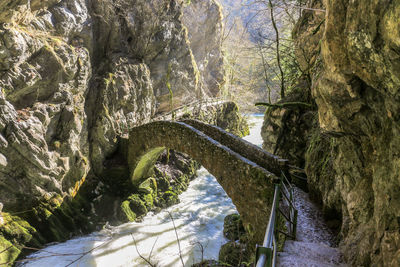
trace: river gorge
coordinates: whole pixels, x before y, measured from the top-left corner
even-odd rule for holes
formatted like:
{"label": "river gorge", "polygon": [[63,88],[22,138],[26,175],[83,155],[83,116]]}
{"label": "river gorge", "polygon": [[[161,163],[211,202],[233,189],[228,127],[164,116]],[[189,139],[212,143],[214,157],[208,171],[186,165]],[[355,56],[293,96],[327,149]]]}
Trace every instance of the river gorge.
{"label": "river gorge", "polygon": [[[207,258],[220,261],[204,261],[200,266],[236,266],[254,262],[256,244],[261,244],[274,204],[275,190],[284,174],[303,191],[292,192],[299,201],[294,205],[299,213],[299,232],[289,241],[277,236],[281,266],[303,265],[400,266],[400,0],[32,0],[0,0],[0,266],[101,266],[152,265],[171,266],[190,265]],[[241,234],[227,240],[222,233],[226,214],[237,213]],[[249,143],[240,139],[250,131],[241,113],[264,113],[249,116],[252,126]],[[224,255],[235,255],[241,264],[220,257]],[[278,231],[286,231],[283,220],[277,219]],[[327,234],[313,236],[322,230]]]}
{"label": "river gorge", "polygon": [[[31,267],[50,266],[58,267],[71,266],[96,266],[100,267],[115,266],[147,266],[138,254],[138,252],[147,259],[151,253],[150,260],[158,266],[180,266],[179,247],[186,267],[205,259],[213,259],[217,260],[220,247],[228,241],[223,235],[224,216],[237,212],[235,206],[215,179],[206,169],[202,168],[197,172],[197,177],[191,182],[187,190],[179,196],[180,203],[155,214],[151,212],[143,218],[142,222],[127,223],[116,227],[106,226],[103,230],[86,236],[73,239],[66,242],[49,246],[40,251],[29,256],[21,266]],[[262,146],[261,129],[263,121],[263,114],[249,114],[250,134],[243,139],[258,145]],[[178,245],[176,233],[180,239]],[[173,223],[170,216],[174,219]]]}

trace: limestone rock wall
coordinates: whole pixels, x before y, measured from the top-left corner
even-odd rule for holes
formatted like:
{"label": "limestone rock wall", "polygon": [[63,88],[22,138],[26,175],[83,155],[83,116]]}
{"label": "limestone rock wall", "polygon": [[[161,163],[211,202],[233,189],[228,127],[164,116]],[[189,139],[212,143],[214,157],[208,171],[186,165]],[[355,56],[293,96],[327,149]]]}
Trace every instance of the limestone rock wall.
{"label": "limestone rock wall", "polygon": [[154,93],[158,100],[158,111],[170,109],[169,97],[173,97],[173,105],[176,106],[192,101],[197,98],[203,96],[199,83],[199,75],[196,62],[193,55],[187,35],[187,30],[182,21],[183,9],[183,2],[178,0],[173,1],[156,0],[152,1],[124,1],[118,8],[123,17],[122,26],[123,32],[123,36],[128,44],[128,51],[137,59],[141,60],[149,66],[150,73],[154,88]]}
{"label": "limestone rock wall", "polygon": [[[86,201],[103,196],[103,203],[118,203],[118,197],[114,193],[119,191],[108,186],[124,184],[120,181],[110,182],[116,176],[121,180],[124,176],[124,169],[118,169],[120,162],[112,157],[117,151],[120,137],[126,136],[131,128],[152,121],[156,112],[162,112],[203,97],[216,95],[216,89],[208,89],[209,78],[199,72],[182,16],[185,10],[183,1],[144,0],[0,0],[0,204],[2,208],[0,218],[0,265],[8,259],[11,263],[21,253],[20,249],[23,244],[30,244],[37,247],[47,241],[62,240],[73,234],[91,231],[99,221],[104,223],[106,219],[92,212],[96,207]],[[205,33],[217,44],[220,37],[222,24],[216,5],[213,1],[211,9],[198,9],[196,14],[204,13],[199,28],[217,24]],[[212,45],[212,51],[198,57],[198,61],[219,61],[221,53],[218,46]],[[116,169],[107,170],[109,162],[118,162]],[[212,63],[219,79],[221,65]],[[202,31],[198,29],[191,34],[193,38]],[[126,192],[131,187],[123,187],[122,191]],[[7,250],[11,241],[13,248]],[[12,216],[17,211],[19,217]]]}
{"label": "limestone rock wall", "polygon": [[200,86],[202,86],[203,90],[214,96],[218,95],[225,82],[224,63],[224,59],[222,50],[223,26],[223,17],[222,6],[215,0],[194,0],[184,7],[183,21],[188,30],[188,35],[190,43],[200,74]]}
{"label": "limestone rock wall", "polygon": [[[198,47],[193,47],[200,62],[211,61],[215,71],[222,66],[214,63],[222,58],[219,43],[222,27],[219,5],[212,1],[207,6],[197,3],[184,8],[183,1],[102,0],[53,0],[43,1],[29,0],[23,1],[5,0],[0,2],[0,148],[0,202],[8,209],[18,209],[21,199],[28,205],[38,199],[55,195],[74,195],[89,172],[99,176],[104,169],[104,160],[116,151],[119,136],[127,135],[130,128],[150,121],[154,114],[172,108],[170,98],[173,97],[173,106],[190,102],[212,91],[215,96],[217,88],[204,90],[211,82],[199,72],[182,16],[184,12],[202,14],[202,23],[192,28],[191,38],[210,36],[214,43],[210,51],[201,54]],[[199,28],[216,24],[206,31]]]}
{"label": "limestone rock wall", "polygon": [[0,138],[2,142],[0,151],[2,160],[0,168],[0,201],[4,204],[6,209],[14,208],[18,209],[21,201],[28,206],[35,197],[49,197],[54,194],[70,193],[69,189],[87,174],[89,169],[88,152],[88,138],[87,115],[84,110],[92,70],[89,51],[84,47],[70,45],[70,36],[76,31],[82,31],[88,18],[87,11],[78,0],[73,7],[77,12],[69,17],[74,22],[65,28],[60,14],[68,8],[60,4],[51,9],[46,9],[37,14],[29,8],[29,3],[19,6],[19,12],[0,26],[0,57],[1,117]]}
{"label": "limestone rock wall", "polygon": [[[307,143],[316,115],[312,108],[301,106],[289,107],[283,108],[269,107],[267,111],[266,111],[261,133],[263,140],[263,149],[269,152],[289,160],[291,164],[295,165],[301,168],[305,166],[305,154],[307,150]],[[310,94],[304,93],[304,89],[306,93],[308,87],[301,87],[301,92],[290,93],[282,102],[301,102],[306,103],[310,101]]]}
{"label": "limestone rock wall", "polygon": [[341,203],[342,223],[343,246],[349,258],[354,264],[395,266],[400,263],[400,174],[399,170],[400,130],[400,80],[399,69],[400,33],[397,26],[400,22],[400,3],[396,1],[345,1],[325,1],[327,11],[324,36],[321,46],[321,53],[325,68],[322,76],[316,80],[312,92],[318,106],[319,121],[322,131],[330,136],[332,164],[334,171],[331,178],[337,186],[330,187],[327,191],[321,190],[326,197]]}
{"label": "limestone rock wall", "polygon": [[[311,195],[323,204],[324,211],[331,224],[339,228],[340,245],[350,263],[356,266],[398,266],[400,262],[400,180],[399,163],[400,105],[399,55],[400,47],[398,26],[400,22],[400,1],[369,1],[327,0],[313,2],[314,7],[327,9],[325,13],[311,12],[305,11],[295,30],[295,35],[298,41],[298,61],[303,66],[310,66],[313,71],[310,75],[311,85],[310,90],[318,108],[314,125],[309,131],[309,137],[305,140],[307,149],[305,155],[306,168]],[[317,30],[318,21],[322,23]]]}

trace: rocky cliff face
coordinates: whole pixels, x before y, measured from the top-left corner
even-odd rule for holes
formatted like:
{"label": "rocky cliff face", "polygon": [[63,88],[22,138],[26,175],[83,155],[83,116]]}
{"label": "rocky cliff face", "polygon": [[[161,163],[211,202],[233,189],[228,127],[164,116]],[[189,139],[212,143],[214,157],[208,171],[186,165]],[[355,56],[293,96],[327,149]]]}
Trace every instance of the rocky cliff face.
{"label": "rocky cliff face", "polygon": [[[172,94],[174,105],[188,102],[203,94],[199,83],[199,79],[216,94],[217,90],[207,78],[199,75],[188,37],[187,30],[182,21],[183,5],[180,1],[86,1],[82,0],[46,1],[2,1],[0,8],[0,61],[1,137],[1,174],[0,201],[7,207],[17,205],[16,198],[10,197],[10,190],[15,194],[28,192],[39,197],[50,192],[66,194],[92,169],[97,175],[102,172],[104,158],[116,151],[117,137],[127,133],[130,128],[149,121],[155,112],[171,108],[169,99]],[[217,25],[205,33],[216,42],[211,50],[203,53],[197,52],[200,62],[211,61],[214,54],[220,60],[219,40],[222,28],[219,6],[211,0],[206,6],[195,2],[184,9],[192,15],[202,15],[203,22]],[[197,38],[200,26],[190,25],[192,38]],[[200,38],[204,39],[204,31]]]}
{"label": "rocky cliff face", "polygon": [[222,7],[216,0],[209,0],[205,1],[201,0],[193,0],[184,9],[183,21],[188,29],[188,35],[193,53],[200,73],[200,81],[204,91],[207,93],[215,96],[220,92],[220,88],[225,84],[225,76],[223,64],[222,44],[223,34],[223,16]]}
{"label": "rocky cliff face", "polygon": [[396,1],[380,1],[376,2],[362,1],[327,1],[326,6],[327,11],[324,36],[321,47],[321,52],[325,67],[323,75],[316,81],[313,91],[318,107],[319,122],[322,130],[331,137],[332,165],[336,173],[331,177],[336,185],[323,194],[342,203],[340,208],[343,215],[342,233],[344,240],[343,244],[351,260],[358,264],[396,266],[400,261],[400,179],[399,165],[400,159],[398,152],[400,148],[400,123],[399,110],[400,88],[399,71],[400,33],[397,26],[400,22],[400,4]]}
{"label": "rocky cliff face", "polygon": [[[313,1],[314,7],[326,7],[326,14],[305,12],[299,22],[295,32],[299,47],[307,57],[298,55],[299,63],[307,63],[314,70],[310,77],[312,82],[311,91],[318,108],[315,126],[306,142],[307,150],[305,156],[306,170],[312,195],[323,204],[325,213],[340,229],[340,243],[349,261],[356,266],[398,266],[400,262],[400,174],[399,170],[400,130],[399,104],[400,96],[399,66],[400,62],[400,34],[398,27],[400,20],[400,3],[396,1],[368,1],[326,0],[322,5],[321,1]],[[319,35],[321,41],[315,45],[315,38]]]}
{"label": "rocky cliff face", "polygon": [[[307,148],[307,142],[314,121],[315,113],[310,107],[304,106],[293,106],[291,107],[269,107],[265,114],[264,120],[261,132],[263,140],[263,148],[271,153],[281,156],[282,158],[289,159],[290,163],[303,168],[305,164],[305,155]],[[310,93],[307,93],[307,83],[304,83],[302,87],[297,88],[298,91],[290,93],[282,102],[299,102],[308,103],[311,99]]]}
{"label": "rocky cliff face", "polygon": [[[85,180],[104,179],[105,161],[117,151],[119,137],[126,135],[131,128],[150,121],[156,112],[161,112],[206,96],[216,95],[218,90],[213,80],[198,70],[196,59],[203,64],[208,60],[207,72],[214,68],[218,82],[223,79],[220,67],[221,52],[218,45],[222,27],[219,6],[212,0],[203,5],[198,3],[184,8],[183,1],[105,0],[1,0],[0,7],[0,202],[6,211],[14,212],[35,207],[43,201],[51,201],[56,208],[67,198],[75,196]],[[210,51],[201,53],[197,47],[192,48],[186,27],[182,18],[184,11],[201,18],[205,25],[190,25],[191,37],[195,41],[198,34],[207,35],[214,43]],[[209,23],[217,25],[205,32],[197,28],[206,27]],[[195,59],[192,51],[197,51]]]}

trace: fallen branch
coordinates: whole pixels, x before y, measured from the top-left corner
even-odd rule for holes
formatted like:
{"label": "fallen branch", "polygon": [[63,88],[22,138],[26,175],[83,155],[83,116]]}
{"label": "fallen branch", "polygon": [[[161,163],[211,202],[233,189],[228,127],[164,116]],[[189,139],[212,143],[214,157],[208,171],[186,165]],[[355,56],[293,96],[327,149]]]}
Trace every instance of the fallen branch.
{"label": "fallen branch", "polygon": [[149,261],[151,258],[151,256],[154,249],[156,243],[157,243],[159,236],[158,236],[153,244],[152,248],[149,254]]}
{"label": "fallen branch", "polygon": [[203,245],[199,242],[195,242],[196,245],[197,243],[200,247],[201,253],[201,261],[199,262],[203,262],[204,258],[204,249]]}
{"label": "fallen branch", "polygon": [[88,254],[97,249],[100,247],[101,247],[111,242],[112,241],[114,240],[112,239],[108,240],[110,241],[104,242],[101,244],[93,248],[92,249],[85,252],[78,258],[65,266],[66,267],[70,266],[74,263],[78,261]]}
{"label": "fallen branch", "polygon": [[132,233],[131,232],[131,236],[134,241],[135,245],[135,247],[136,251],[141,259],[146,262],[149,266],[154,267],[156,267],[156,265],[152,263],[151,262],[150,260],[151,254],[155,245],[155,244],[157,241],[157,240],[156,238],[156,242],[153,244],[153,248],[152,249],[149,256],[149,259],[146,259],[139,251],[137,245],[137,243]]}
{"label": "fallen branch", "polygon": [[177,231],[174,220],[170,212],[168,210],[169,217],[171,218],[173,225],[176,236],[177,241],[178,245],[179,252],[179,256],[183,267],[185,267],[184,261],[183,261],[181,249],[180,242]]}
{"label": "fallen branch", "polygon": [[[38,248],[30,247],[26,246],[22,246],[21,249],[33,250],[34,251],[39,251],[50,254],[45,256],[26,258],[27,259],[17,260],[12,262],[8,262],[0,263],[0,266],[7,266],[13,263],[22,263],[36,260],[46,258],[54,257],[59,256],[57,257],[68,256],[80,256],[75,260],[65,266],[66,267],[67,267],[78,261],[88,254],[101,247],[111,242],[113,239],[110,240],[105,242],[85,252],[81,253],[61,253],[53,252],[46,250]],[[10,249],[13,246],[11,246],[2,251],[0,251],[0,254]]]}

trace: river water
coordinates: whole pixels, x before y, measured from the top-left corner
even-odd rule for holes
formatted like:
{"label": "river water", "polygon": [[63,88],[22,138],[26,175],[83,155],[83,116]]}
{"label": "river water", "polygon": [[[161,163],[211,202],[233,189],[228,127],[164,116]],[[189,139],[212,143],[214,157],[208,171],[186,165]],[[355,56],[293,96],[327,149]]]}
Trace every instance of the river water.
{"label": "river water", "polygon": [[[235,207],[215,178],[202,167],[198,172],[198,177],[191,182],[187,190],[179,196],[180,203],[156,214],[150,212],[141,223],[128,223],[115,227],[107,227],[103,230],[89,235],[73,239],[66,242],[50,246],[34,254],[30,255],[27,262],[21,266],[37,267],[50,266],[54,267],[75,266],[95,266],[99,267],[130,266],[148,266],[139,254],[148,259],[151,253],[150,262],[159,266],[182,266],[182,260],[186,267],[203,259],[218,259],[218,253],[221,246],[228,241],[222,235],[224,217],[229,214],[237,212]],[[260,133],[263,119],[263,114],[254,114],[249,117],[250,127],[250,135],[244,138],[248,141],[260,146],[262,142]]]}

